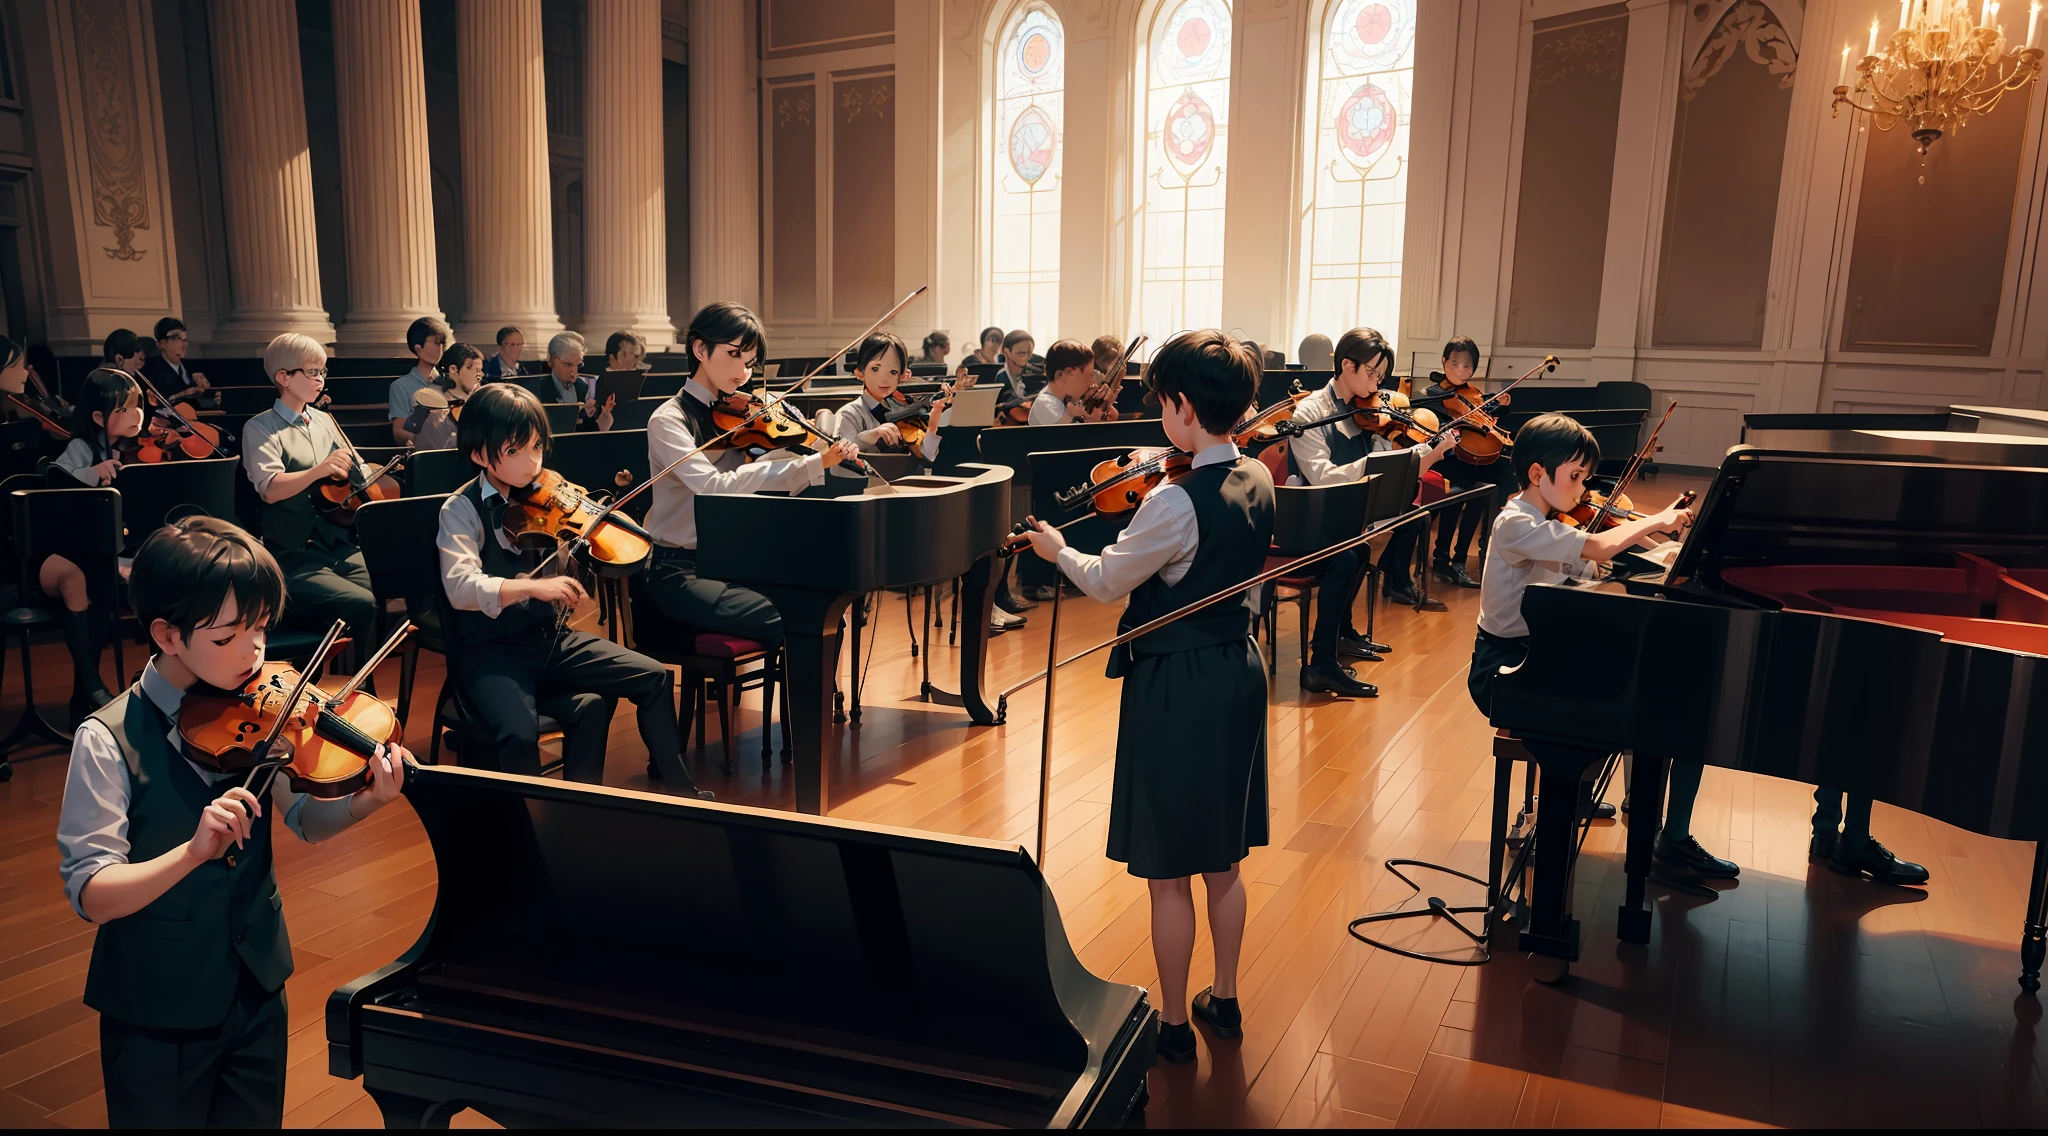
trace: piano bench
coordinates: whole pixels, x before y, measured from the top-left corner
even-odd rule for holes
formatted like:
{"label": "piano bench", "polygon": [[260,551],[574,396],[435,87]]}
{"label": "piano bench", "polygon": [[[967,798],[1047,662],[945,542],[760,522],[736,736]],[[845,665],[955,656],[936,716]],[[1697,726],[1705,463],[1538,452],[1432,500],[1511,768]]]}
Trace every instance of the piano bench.
{"label": "piano bench", "polygon": [[1495,730],[1493,751],[1495,758],[1513,761],[1534,761],[1533,757],[1520,740],[1504,728]]}

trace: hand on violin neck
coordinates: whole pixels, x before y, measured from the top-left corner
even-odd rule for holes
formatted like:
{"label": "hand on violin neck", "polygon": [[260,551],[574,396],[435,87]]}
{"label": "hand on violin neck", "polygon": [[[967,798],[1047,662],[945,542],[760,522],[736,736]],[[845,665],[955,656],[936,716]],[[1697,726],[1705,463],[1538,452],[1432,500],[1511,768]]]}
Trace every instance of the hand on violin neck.
{"label": "hand on violin neck", "polygon": [[858,461],[859,448],[854,442],[847,440],[839,440],[820,452],[822,464],[827,468],[849,461]]}

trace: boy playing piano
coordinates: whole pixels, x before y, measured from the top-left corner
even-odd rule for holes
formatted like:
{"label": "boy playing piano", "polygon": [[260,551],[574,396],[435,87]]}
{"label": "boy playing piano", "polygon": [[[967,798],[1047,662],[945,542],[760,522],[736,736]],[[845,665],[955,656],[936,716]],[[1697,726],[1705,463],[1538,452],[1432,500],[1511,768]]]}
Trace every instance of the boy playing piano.
{"label": "boy playing piano", "polygon": [[[1196,1055],[1186,988],[1195,934],[1191,876],[1203,874],[1215,957],[1215,983],[1194,997],[1191,1011],[1223,1039],[1242,1036],[1236,981],[1247,903],[1238,865],[1252,847],[1267,844],[1266,685],[1263,661],[1251,634],[1250,592],[1240,600],[1219,602],[1137,640],[1111,655],[1109,674],[1123,681],[1107,853],[1149,884],[1153,949],[1160,978],[1160,1057],[1182,1064]],[[1190,472],[1148,494],[1117,541],[1096,557],[1068,549],[1058,531],[1034,519],[1033,548],[1099,602],[1130,597],[1118,627],[1123,632],[1259,574],[1271,537],[1275,493],[1263,464],[1239,454],[1229,435],[1256,395],[1259,360],[1244,344],[1217,330],[1182,333],[1159,349],[1144,379],[1158,400],[1168,441],[1194,455]]]}
{"label": "boy playing piano", "polygon": [[[1529,633],[1520,611],[1526,589],[1531,583],[1557,583],[1573,577],[1591,578],[1595,568],[1654,533],[1677,533],[1692,522],[1690,510],[1674,508],[1622,523],[1596,535],[1553,519],[1553,514],[1576,507],[1585,495],[1585,478],[1598,466],[1600,450],[1594,435],[1575,420],[1562,414],[1545,414],[1530,421],[1517,432],[1513,458],[1521,492],[1512,497],[1493,523],[1481,586],[1481,608],[1467,690],[1482,713],[1489,713],[1493,688],[1502,669],[1520,666],[1528,656]],[[1738,876],[1738,864],[1710,855],[1690,833],[1690,821],[1703,770],[1697,762],[1673,761],[1664,828],[1654,847],[1654,871],[1658,879],[1682,885]],[[1646,805],[1639,801],[1633,804],[1639,818]]]}
{"label": "boy playing piano", "polygon": [[176,746],[175,727],[184,694],[197,683],[237,690],[264,662],[267,630],[285,603],[285,580],[276,562],[249,533],[223,521],[196,516],[158,530],[139,547],[128,586],[135,616],[151,640],[153,657],[134,686],[91,716],[75,733],[57,832],[65,888],[77,914],[98,925],[83,1000],[99,1014],[100,1052],[109,1124],[114,1127],[280,1127],[283,1113],[288,1031],[283,985],[294,966],[272,868],[275,817],[307,842],[325,841],[398,797],[409,753],[394,743],[369,764],[369,785],[346,798],[325,801],[299,795],[279,776],[262,798],[245,786],[243,775],[216,775],[187,760]]}
{"label": "boy playing piano", "polygon": [[539,776],[539,716],[544,713],[564,724],[564,776],[571,781],[601,783],[613,705],[621,695],[635,702],[637,725],[653,766],[672,791],[705,797],[683,767],[672,675],[661,663],[590,633],[558,627],[557,608],[584,600],[584,590],[571,575],[532,576],[543,555],[517,548],[501,522],[512,495],[539,477],[551,439],[545,411],[535,395],[517,384],[497,383],[480,388],[464,405],[455,443],[481,471],[441,507],[437,543],[443,586],[454,615],[459,643],[453,673],[468,703],[490,731],[501,771]]}

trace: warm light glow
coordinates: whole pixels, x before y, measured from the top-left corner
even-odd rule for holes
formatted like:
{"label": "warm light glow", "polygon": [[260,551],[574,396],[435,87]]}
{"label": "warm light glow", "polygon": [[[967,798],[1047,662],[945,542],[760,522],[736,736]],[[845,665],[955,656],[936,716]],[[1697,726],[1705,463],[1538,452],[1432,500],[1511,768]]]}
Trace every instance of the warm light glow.
{"label": "warm light glow", "polygon": [[1837,88],[1846,87],[1850,52],[1850,47],[1846,44],[1842,50],[1841,62],[1838,77]]}
{"label": "warm light glow", "polygon": [[1848,78],[1847,47],[1833,105],[1838,115],[1842,104],[1869,115],[1880,130],[1888,130],[1904,121],[1925,154],[1928,146],[1946,134],[1962,128],[1972,116],[1991,112],[2006,94],[2037,79],[2043,52],[2034,46],[2041,2],[2031,4],[2027,46],[2014,51],[1997,22],[1999,0],[1981,0],[1976,18],[1970,16],[1967,0],[1929,0],[1916,12],[1912,0],[1904,0],[1900,27],[1880,50],[1878,22],[1872,21],[1865,58],[1857,65],[1853,89]]}

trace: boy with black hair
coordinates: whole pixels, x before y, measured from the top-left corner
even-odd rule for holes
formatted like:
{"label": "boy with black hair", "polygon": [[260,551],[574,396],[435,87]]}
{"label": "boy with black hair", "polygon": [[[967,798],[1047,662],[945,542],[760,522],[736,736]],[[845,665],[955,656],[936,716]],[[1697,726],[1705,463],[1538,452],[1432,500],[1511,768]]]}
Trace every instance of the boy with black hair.
{"label": "boy with black hair", "polygon": [[190,346],[188,327],[176,317],[163,317],[156,322],[152,332],[158,348],[158,356],[144,361],[141,374],[152,383],[156,390],[172,403],[189,402],[196,406],[210,408],[214,403],[210,385],[203,374],[190,371],[183,362]]}
{"label": "boy with black hair", "polygon": [[445,321],[432,317],[421,317],[410,323],[406,336],[407,348],[417,361],[414,368],[391,383],[388,391],[387,412],[394,438],[401,445],[410,445],[414,439],[412,432],[406,428],[406,420],[411,414],[414,394],[436,381],[437,366],[452,338],[452,333]]}
{"label": "boy with black hair", "polygon": [[[1529,632],[1520,610],[1528,585],[1593,577],[1596,567],[1653,534],[1680,532],[1691,523],[1691,511],[1675,507],[1620,524],[1596,535],[1560,522],[1552,515],[1576,507],[1584,498],[1586,478],[1599,462],[1600,448],[1592,433],[1568,415],[1546,414],[1531,420],[1517,434],[1512,458],[1520,489],[1494,521],[1481,586],[1481,607],[1467,687],[1480,712],[1490,714],[1491,696],[1502,669],[1520,666],[1528,657]],[[1699,762],[1672,762],[1664,828],[1655,846],[1654,872],[1661,881],[1686,887],[1704,879],[1731,879],[1740,873],[1736,863],[1710,855],[1690,833],[1690,821],[1703,770]],[[1584,812],[1598,804],[1581,800],[1578,807]],[[1644,803],[1634,803],[1640,817]]]}
{"label": "boy with black hair", "polygon": [[[1438,519],[1432,559],[1432,574],[1445,582],[1464,588],[1479,588],[1464,567],[1474,537],[1482,521],[1498,512],[1520,487],[1511,468],[1514,462],[1506,456],[1489,463],[1473,464],[1453,449],[1437,469],[1454,492],[1491,484],[1497,489],[1491,500],[1471,500],[1446,510]],[[1471,381],[1481,359],[1477,343],[1469,336],[1456,336],[1443,346],[1442,371],[1430,374],[1431,384],[1413,399],[1414,404],[1439,410],[1453,388]],[[1501,393],[1497,405],[1505,408],[1512,400],[1512,393]]]}
{"label": "boy with black hair", "polygon": [[1028,372],[1035,348],[1035,340],[1029,331],[1019,329],[1008,332],[1003,338],[999,358],[1003,365],[995,379],[1006,388],[1005,401],[1028,401],[1036,391],[1029,381],[1033,376]]}
{"label": "boy with black hair", "polygon": [[539,776],[539,716],[546,714],[564,725],[564,776],[569,780],[595,784],[603,780],[606,743],[616,701],[621,695],[635,702],[637,723],[653,768],[673,791],[704,797],[682,763],[672,675],[662,664],[601,637],[558,626],[557,610],[583,601],[585,590],[569,575],[530,576],[543,556],[517,547],[502,522],[512,495],[539,477],[551,439],[544,407],[518,384],[484,385],[466,402],[458,426],[457,445],[479,469],[479,475],[447,499],[440,511],[437,544],[444,592],[452,611],[453,678],[489,733],[500,771]]}
{"label": "boy with black hair", "polygon": [[243,774],[217,775],[185,758],[173,741],[182,698],[195,685],[237,690],[263,664],[268,629],[286,601],[280,567],[248,533],[225,521],[196,516],[155,531],[138,549],[128,587],[134,613],[152,642],[152,658],[135,684],[89,718],[75,733],[57,834],[66,891],[78,915],[98,925],[83,1001],[99,1013],[100,1052],[109,1124],[114,1127],[279,1127],[283,1112],[289,1026],[283,986],[294,966],[273,871],[274,817],[308,843],[328,839],[398,798],[410,753],[394,743],[368,763],[369,785],[346,798],[325,801],[299,795],[279,776],[263,798],[246,788]]}
{"label": "boy with black hair", "polygon": [[[1251,848],[1268,843],[1266,752],[1267,689],[1263,661],[1251,634],[1253,592],[1237,600],[1219,602],[1141,637],[1111,655],[1108,674],[1123,679],[1107,853],[1149,884],[1154,954],[1160,981],[1158,1054],[1172,1063],[1191,1062],[1196,1047],[1189,1011],[1221,1039],[1242,1037],[1236,985],[1247,902],[1238,866]],[[1117,540],[1096,557],[1069,549],[1058,531],[1033,517],[1032,546],[1093,598],[1108,603],[1129,596],[1118,631],[1129,630],[1260,573],[1273,530],[1274,491],[1264,465],[1240,455],[1229,434],[1256,397],[1259,360],[1245,345],[1218,330],[1182,333],[1163,345],[1146,371],[1145,384],[1157,397],[1168,441],[1194,455],[1188,475],[1162,484],[1147,496]],[[1215,982],[1189,1002],[1186,993],[1195,933],[1191,876],[1203,875],[1215,957]]]}
{"label": "boy with black hair", "polygon": [[[1346,403],[1375,397],[1393,362],[1393,350],[1376,330],[1362,327],[1348,330],[1336,344],[1336,373],[1326,385],[1297,404],[1292,419],[1299,423],[1324,422],[1293,439],[1288,446],[1288,471],[1305,485],[1328,485],[1355,481],[1364,476],[1369,455],[1395,449],[1388,439],[1363,429],[1351,417],[1326,422]],[[1377,686],[1359,679],[1340,661],[1344,655],[1376,662],[1390,647],[1367,640],[1352,627],[1351,610],[1364,575],[1362,557],[1358,551],[1347,551],[1324,560],[1318,567],[1318,611],[1310,642],[1310,664],[1301,671],[1302,690],[1351,697],[1377,697]],[[1397,528],[1388,539],[1378,563],[1386,580],[1386,594],[1392,602],[1413,603],[1409,566],[1422,525],[1412,524]],[[1412,446],[1424,471],[1456,440],[1449,432],[1434,446]]]}
{"label": "boy with black hair", "polygon": [[646,526],[655,543],[645,577],[647,592],[666,615],[694,630],[746,638],[772,648],[783,640],[781,616],[765,596],[750,589],[697,576],[696,496],[771,491],[794,493],[823,483],[826,469],[859,454],[856,442],[844,438],[819,453],[778,460],[747,461],[745,454],[730,449],[707,453],[697,448],[720,432],[713,423],[712,405],[747,384],[753,364],[765,351],[765,332],[754,312],[736,302],[722,301],[707,305],[695,315],[684,336],[693,372],[678,394],[653,412],[647,428],[650,466],[658,471],[690,455],[654,485]]}
{"label": "boy with black hair", "polygon": [[145,352],[141,339],[131,329],[117,328],[106,337],[103,346],[103,361],[105,365],[125,371],[131,376],[139,375],[142,370]]}
{"label": "boy with black hair", "polygon": [[486,383],[519,378],[524,372],[522,356],[525,343],[522,330],[515,326],[508,325],[497,330],[495,341],[498,351],[484,362],[484,378]]}
{"label": "boy with black hair", "polygon": [[1046,355],[1047,383],[1034,398],[1029,413],[1028,425],[1040,425],[1103,421],[1113,416],[1113,408],[1106,405],[1093,413],[1082,410],[1081,400],[1096,379],[1095,356],[1090,348],[1073,339],[1064,339],[1052,344]]}
{"label": "boy with black hair", "polygon": [[277,390],[274,406],[250,419],[244,429],[243,466],[262,503],[260,526],[264,544],[277,559],[285,575],[288,599],[282,618],[296,627],[323,630],[338,618],[346,621],[348,633],[359,642],[376,633],[379,607],[352,530],[334,524],[313,504],[317,486],[330,478],[348,476],[354,465],[353,452],[334,417],[312,405],[326,387],[326,352],[318,341],[297,332],[277,336],[264,350],[264,368]]}

